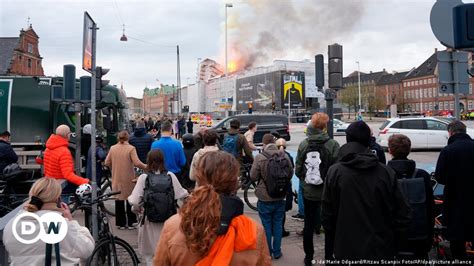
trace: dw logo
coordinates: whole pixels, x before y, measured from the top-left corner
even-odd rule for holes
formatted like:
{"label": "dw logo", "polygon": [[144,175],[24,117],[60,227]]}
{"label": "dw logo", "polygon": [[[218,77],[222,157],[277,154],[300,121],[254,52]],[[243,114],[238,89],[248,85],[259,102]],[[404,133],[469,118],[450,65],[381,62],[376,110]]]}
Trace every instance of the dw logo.
{"label": "dw logo", "polygon": [[16,217],[12,223],[13,235],[21,244],[32,244],[40,240],[46,243],[51,244],[58,243],[64,239],[68,230],[68,225],[66,219],[58,213],[54,212],[47,213],[41,216],[41,217],[34,213],[24,212]]}

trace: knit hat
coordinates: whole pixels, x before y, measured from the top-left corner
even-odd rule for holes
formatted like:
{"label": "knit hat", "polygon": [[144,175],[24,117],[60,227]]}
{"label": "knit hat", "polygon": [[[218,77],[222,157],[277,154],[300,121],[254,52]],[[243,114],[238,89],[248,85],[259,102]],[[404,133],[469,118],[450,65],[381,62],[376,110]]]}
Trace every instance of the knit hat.
{"label": "knit hat", "polygon": [[371,132],[370,128],[365,122],[361,121],[357,121],[350,124],[348,128],[346,130],[346,141],[349,142],[357,142],[365,146],[366,147],[368,147],[370,142]]}

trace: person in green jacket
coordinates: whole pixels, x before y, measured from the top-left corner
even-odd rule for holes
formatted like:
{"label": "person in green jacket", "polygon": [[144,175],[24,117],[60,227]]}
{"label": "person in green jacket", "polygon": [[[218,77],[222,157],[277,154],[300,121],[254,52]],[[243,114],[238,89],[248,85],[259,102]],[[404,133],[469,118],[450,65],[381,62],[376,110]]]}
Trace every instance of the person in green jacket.
{"label": "person in green jacket", "polygon": [[303,234],[303,242],[305,254],[305,265],[311,265],[314,253],[313,238],[313,231],[320,235],[321,225],[321,202],[323,191],[324,181],[328,168],[336,162],[339,149],[339,144],[334,140],[329,137],[326,131],[329,118],[327,114],[323,113],[315,113],[312,117],[311,121],[307,131],[307,138],[300,143],[297,154],[296,160],[295,173],[302,183],[303,187],[304,214],[305,216]]}

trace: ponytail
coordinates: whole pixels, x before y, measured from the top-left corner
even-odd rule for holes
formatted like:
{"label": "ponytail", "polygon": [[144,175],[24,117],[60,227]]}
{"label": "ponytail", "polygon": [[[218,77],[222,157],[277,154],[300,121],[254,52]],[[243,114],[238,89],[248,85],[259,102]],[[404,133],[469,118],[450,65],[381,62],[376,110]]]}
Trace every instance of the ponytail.
{"label": "ponytail", "polygon": [[222,206],[220,200],[219,194],[215,190],[212,185],[205,185],[197,188],[186,201],[182,208],[179,211],[182,218],[180,227],[185,236],[187,247],[193,252],[203,257],[208,252],[212,245],[213,240],[217,237],[217,232],[220,226],[220,219]]}

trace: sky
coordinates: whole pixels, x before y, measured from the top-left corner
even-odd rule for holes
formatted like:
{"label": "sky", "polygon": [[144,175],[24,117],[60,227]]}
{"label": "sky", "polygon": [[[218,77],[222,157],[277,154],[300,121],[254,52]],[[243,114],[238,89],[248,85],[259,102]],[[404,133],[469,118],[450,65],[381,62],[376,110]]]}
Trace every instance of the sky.
{"label": "sky", "polygon": [[[128,95],[141,98],[145,86],[156,87],[160,84],[177,84],[176,45],[180,46],[181,78],[182,86],[193,83],[196,78],[198,58],[212,58],[222,63],[224,46],[225,2],[232,2],[233,8],[228,8],[229,22],[229,46],[258,50],[266,39],[256,38],[263,31],[279,38],[277,50],[264,43],[262,49],[273,49],[266,57],[262,57],[253,66],[269,64],[275,59],[288,59],[293,60],[314,59],[315,54],[327,55],[327,44],[338,43],[343,45],[344,74],[347,75],[357,69],[356,61],[360,62],[361,72],[380,71],[385,68],[388,72],[408,70],[419,65],[434,52],[435,48],[444,49],[431,32],[429,17],[434,0],[240,0],[96,0],[0,0],[0,37],[17,37],[21,28],[26,28],[28,17],[33,28],[40,37],[39,47],[45,73],[49,76],[62,76],[63,64],[75,64],[77,77],[88,74],[81,67],[83,21],[84,11],[88,12],[98,25],[97,46],[97,65],[112,69],[105,77],[118,86],[122,84]],[[120,42],[123,23],[128,42]]]}

